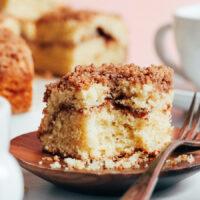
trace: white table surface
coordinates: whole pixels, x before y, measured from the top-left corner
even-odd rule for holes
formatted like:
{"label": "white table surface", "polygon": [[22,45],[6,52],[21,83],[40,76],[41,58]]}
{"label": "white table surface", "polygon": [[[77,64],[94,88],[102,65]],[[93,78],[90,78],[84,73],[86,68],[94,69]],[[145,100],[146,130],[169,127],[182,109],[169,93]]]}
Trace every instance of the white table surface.
{"label": "white table surface", "polygon": [[[59,188],[52,184],[34,175],[27,171],[23,170],[24,175],[25,187],[26,187],[25,192],[24,200],[77,200],[90,200],[94,199],[101,200],[110,200],[119,199],[118,197],[94,196],[79,193],[71,192],[66,189]],[[18,135],[32,131],[37,129],[41,119],[42,115],[42,109],[44,105],[42,102],[43,94],[44,90],[44,86],[48,81],[41,80],[37,79],[34,84],[34,90],[33,105],[29,113],[22,114],[13,116],[11,122],[11,132],[12,138]],[[188,200],[200,200],[200,173],[199,173],[191,177],[170,188],[155,193],[152,198],[154,200]],[[177,91],[178,95],[177,95],[175,104],[176,104],[182,107],[187,105],[191,94],[186,92]]]}
{"label": "white table surface", "polygon": [[[118,197],[93,196],[90,195],[72,192],[62,188],[57,187],[50,183],[26,171],[24,174],[25,180],[25,184],[27,188],[27,192],[25,192],[25,196],[24,199],[27,200],[116,200],[120,198]],[[175,185],[171,188],[166,189],[162,191],[156,192],[153,196],[152,200],[199,200],[200,198],[200,172],[192,177],[185,180],[176,185]]]}

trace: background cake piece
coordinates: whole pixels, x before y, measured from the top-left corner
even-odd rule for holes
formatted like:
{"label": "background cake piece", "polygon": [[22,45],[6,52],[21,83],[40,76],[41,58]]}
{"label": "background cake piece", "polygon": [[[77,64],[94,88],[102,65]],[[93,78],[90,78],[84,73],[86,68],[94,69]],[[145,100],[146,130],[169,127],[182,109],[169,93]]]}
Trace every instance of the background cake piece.
{"label": "background cake piece", "polygon": [[65,74],[67,72],[73,71],[75,66],[80,64],[87,65],[93,63],[97,66],[106,62],[121,63],[125,62],[127,50],[127,30],[123,21],[120,17],[115,15],[81,10],[72,10],[71,8],[61,7],[46,14],[37,21],[36,26],[36,36],[35,41],[32,41],[30,45],[32,47],[33,55],[36,65],[36,69],[41,70],[49,70],[56,74],[61,75]]}
{"label": "background cake piece", "polygon": [[44,13],[50,10],[59,4],[58,3],[59,0],[1,0],[0,3],[0,10],[5,13],[17,17],[18,19],[35,20],[41,16]]}
{"label": "background cake piece", "polygon": [[81,42],[79,45],[68,45],[56,43],[52,44],[51,43],[47,44],[42,44],[33,42],[29,42],[29,46],[30,46],[32,51],[35,63],[36,69],[42,71],[49,70],[55,74],[59,75],[63,75],[69,72],[74,70],[74,66],[81,64],[86,65],[89,63],[94,63],[98,66],[102,64],[102,62],[107,63],[113,62],[114,63],[119,63],[123,61],[126,57],[126,53],[125,49],[121,47],[118,43],[112,42],[107,44],[100,38],[94,38],[89,40]]}
{"label": "background cake piece", "polygon": [[81,41],[90,39],[92,37],[96,37],[101,36],[108,40],[116,40],[120,45],[127,46],[127,30],[125,25],[123,21],[120,16],[112,14],[98,12],[86,10],[75,10],[69,7],[60,7],[43,15],[37,22],[37,40],[41,42],[61,42],[73,44],[79,44]]}
{"label": "background cake piece", "polygon": [[11,15],[7,14],[0,13],[0,26],[8,29],[14,32],[16,35],[21,36],[25,39],[29,41],[31,41],[35,39],[36,30],[35,26],[35,22],[30,20],[25,20],[19,19]]}
{"label": "background cake piece", "polygon": [[47,87],[44,99],[47,104],[39,130],[39,137],[45,150],[53,154],[57,153],[65,157],[69,157],[81,159],[116,159],[124,156],[129,157],[139,150],[149,154],[155,154],[163,149],[171,140],[172,133],[171,118],[171,112],[173,96],[173,72],[169,67],[153,66],[143,69],[131,64],[129,65],[104,65],[98,68],[94,66],[77,67],[74,73],[69,73],[58,82]]}
{"label": "background cake piece", "polygon": [[34,71],[33,61],[32,59],[31,52],[29,48],[22,38],[21,38],[8,29],[0,27],[0,96],[6,97],[10,102],[12,106],[12,111],[15,113],[25,112],[30,108],[32,100],[32,82]]}
{"label": "background cake piece", "polygon": [[35,21],[33,20],[28,20],[24,19],[23,21],[21,18],[20,22],[21,30],[21,36],[28,42],[35,40],[36,34],[36,28]]}
{"label": "background cake piece", "polygon": [[19,36],[21,33],[21,26],[19,20],[18,20],[15,18],[9,15],[0,14],[0,27],[3,27],[8,29],[12,31],[17,35]]}

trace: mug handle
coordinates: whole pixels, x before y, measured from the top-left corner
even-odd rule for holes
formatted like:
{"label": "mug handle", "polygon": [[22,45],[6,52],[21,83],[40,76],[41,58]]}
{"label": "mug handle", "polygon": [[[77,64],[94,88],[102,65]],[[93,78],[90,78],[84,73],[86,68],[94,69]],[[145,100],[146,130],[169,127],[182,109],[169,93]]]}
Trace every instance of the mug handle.
{"label": "mug handle", "polygon": [[191,81],[178,65],[172,60],[171,56],[170,56],[165,48],[165,37],[167,33],[171,30],[172,30],[172,24],[168,24],[161,26],[157,31],[155,37],[154,43],[156,52],[161,61],[168,66],[172,67],[176,73],[184,78],[189,81]]}

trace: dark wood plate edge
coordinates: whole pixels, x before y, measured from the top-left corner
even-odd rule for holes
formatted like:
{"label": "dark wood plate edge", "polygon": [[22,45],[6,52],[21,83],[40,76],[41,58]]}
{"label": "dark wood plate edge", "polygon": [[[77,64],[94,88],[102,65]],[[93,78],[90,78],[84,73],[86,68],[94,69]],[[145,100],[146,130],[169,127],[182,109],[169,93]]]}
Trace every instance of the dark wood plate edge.
{"label": "dark wood plate edge", "polygon": [[[48,171],[56,171],[60,174],[64,174],[68,173],[73,174],[84,174],[98,176],[102,176],[113,175],[111,176],[119,175],[130,176],[135,175],[137,176],[143,173],[145,170],[138,169],[134,170],[132,169],[129,171],[106,170],[102,171],[86,170],[70,170],[66,171],[62,170],[47,168],[45,166],[39,165],[24,161],[17,156],[15,154],[12,149],[13,147],[13,143],[18,139],[22,137],[26,136],[30,134],[36,134],[37,132],[38,131],[34,131],[32,132],[23,134],[16,137],[11,140],[10,151],[12,155],[16,158],[19,163],[21,167],[35,174],[35,170],[31,170],[32,168],[36,169],[37,168],[39,170],[44,169]],[[161,173],[161,176],[169,176],[171,173],[172,175],[175,173],[182,173],[189,170],[196,170],[200,169],[200,160],[197,162],[195,162],[190,164],[188,163],[187,165],[171,167],[172,168],[163,169]],[[192,151],[188,153],[194,155],[198,153],[200,157],[200,150],[195,150],[197,151]]]}

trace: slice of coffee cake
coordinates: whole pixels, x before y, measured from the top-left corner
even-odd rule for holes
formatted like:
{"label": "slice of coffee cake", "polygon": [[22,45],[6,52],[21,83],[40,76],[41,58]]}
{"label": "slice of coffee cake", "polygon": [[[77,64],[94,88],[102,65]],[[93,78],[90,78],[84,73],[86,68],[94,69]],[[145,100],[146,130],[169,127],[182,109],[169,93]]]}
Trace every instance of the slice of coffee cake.
{"label": "slice of coffee cake", "polygon": [[84,67],[80,66],[76,67],[75,72],[66,74],[58,83],[48,85],[44,99],[47,105],[44,111],[44,117],[39,128],[38,135],[42,143],[45,150],[54,154],[59,154],[64,157],[68,156],[74,158],[83,159],[87,158],[92,159],[103,159],[120,157],[133,155],[136,150],[140,150],[149,154],[155,154],[164,148],[171,140],[172,131],[171,120],[171,112],[173,96],[172,81],[173,72],[171,68],[162,66],[152,66],[145,68],[141,68],[133,64],[121,66],[111,65],[103,65],[97,69],[94,65]]}
{"label": "slice of coffee cake", "polygon": [[33,56],[35,63],[36,70],[41,71],[49,71],[57,75],[63,75],[74,70],[75,66],[80,65],[88,65],[92,63],[99,67],[103,63],[115,63],[117,64],[122,63],[126,60],[128,39],[127,38],[127,29],[124,22],[120,16],[111,14],[86,10],[76,10],[66,7],[61,7],[59,8],[47,13],[37,20],[36,25],[36,33],[34,41],[29,41],[29,44],[32,50]]}

